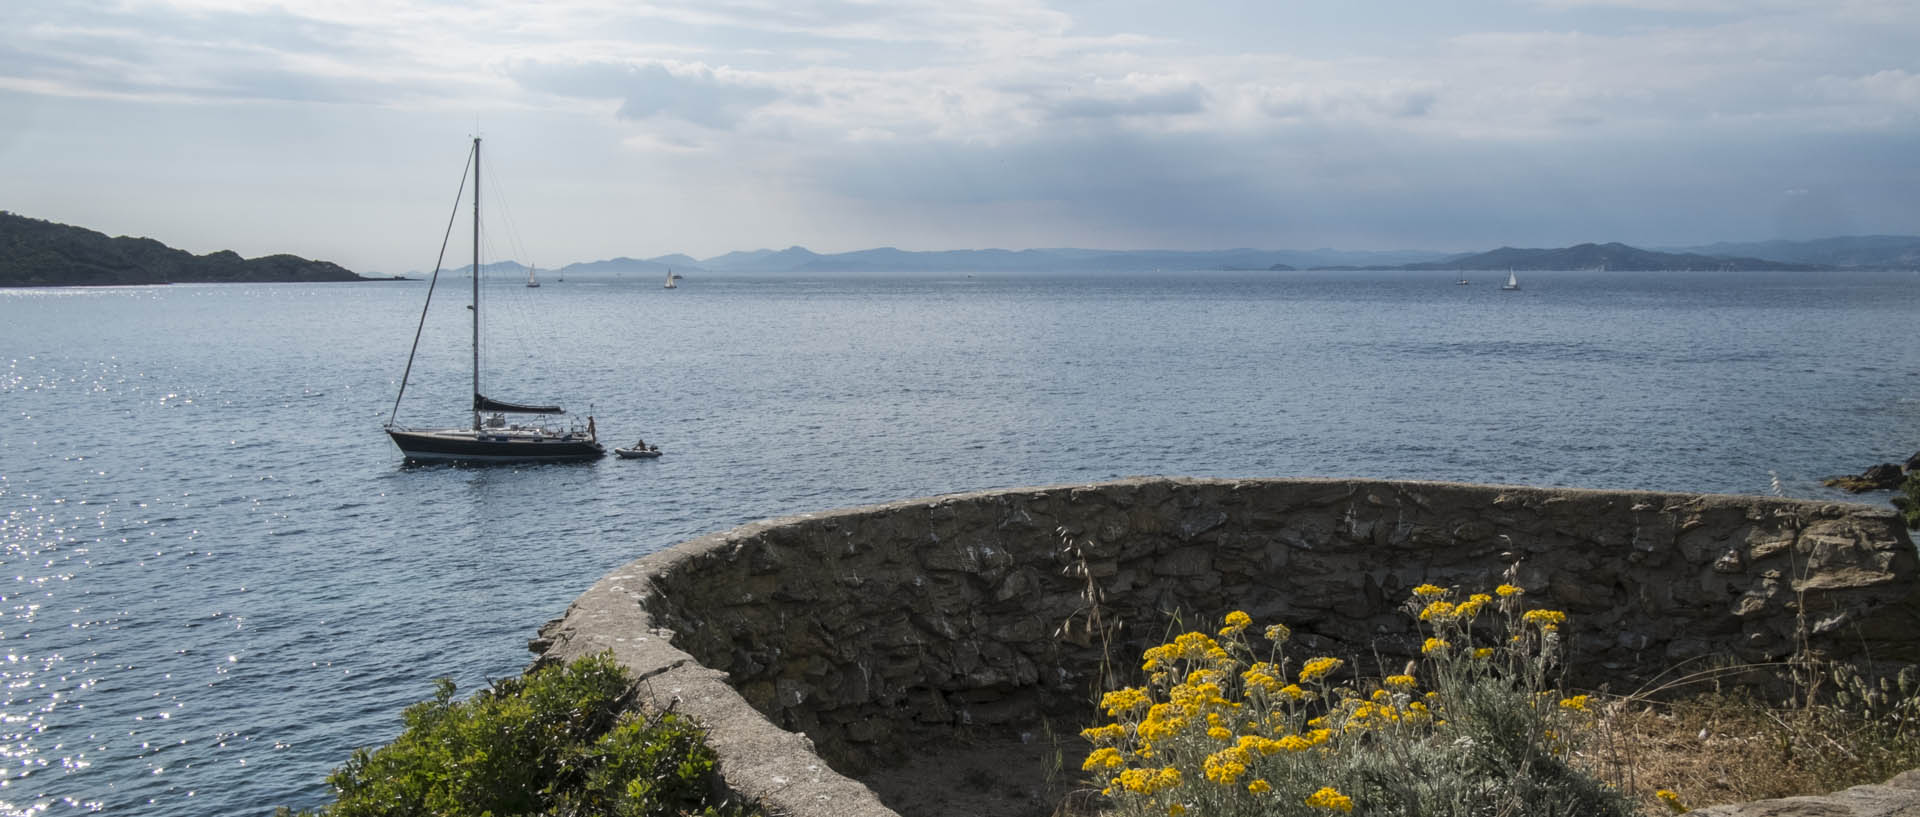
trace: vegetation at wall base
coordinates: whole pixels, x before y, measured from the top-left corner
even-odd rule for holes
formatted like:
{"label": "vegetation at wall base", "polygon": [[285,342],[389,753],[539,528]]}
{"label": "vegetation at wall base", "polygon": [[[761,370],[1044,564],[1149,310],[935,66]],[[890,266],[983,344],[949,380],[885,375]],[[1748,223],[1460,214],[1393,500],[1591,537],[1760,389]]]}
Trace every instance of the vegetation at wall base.
{"label": "vegetation at wall base", "polygon": [[452,681],[439,680],[435,698],[409,707],[404,714],[406,730],[389,745],[373,750],[361,749],[329,777],[338,800],[306,815],[314,817],[478,817],[485,815],[676,817],[683,815],[746,817],[750,812],[737,807],[718,807],[710,801],[716,755],[704,744],[704,732],[687,717],[669,712],[638,713],[627,710],[633,687],[623,669],[605,654],[533,671],[521,677],[498,682],[465,701],[455,701]]}
{"label": "vegetation at wall base", "polygon": [[[1293,669],[1280,650],[1291,634],[1283,624],[1266,627],[1263,640],[1249,636],[1250,616],[1234,611],[1215,634],[1189,632],[1144,653],[1146,684],[1109,691],[1099,703],[1113,721],[1081,732],[1094,746],[1082,765],[1102,797],[1073,811],[1133,817],[1196,815],[1612,815],[1681,813],[1693,807],[1837,791],[1920,767],[1920,668],[1870,680],[1846,665],[1823,664],[1793,676],[1800,685],[1791,704],[1772,704],[1720,682],[1755,667],[1703,672],[1654,698],[1563,691],[1558,611],[1522,609],[1520,588],[1509,585],[1461,600],[1450,590],[1423,584],[1407,606],[1430,631],[1421,657],[1399,674],[1367,679],[1350,674],[1341,659],[1316,656]],[[1707,690],[1684,698],[1670,694],[1691,685]],[[1817,666],[1797,657],[1802,671]]]}
{"label": "vegetation at wall base", "polygon": [[1707,691],[1669,700],[1614,699],[1598,706],[1604,749],[1597,758],[1609,776],[1630,788],[1651,813],[1667,810],[1652,801],[1658,789],[1674,793],[1674,802],[1693,807],[1832,792],[1856,785],[1881,783],[1901,772],[1920,767],[1920,670],[1909,667],[1894,675],[1868,680],[1844,665],[1834,665],[1817,675],[1818,690],[1803,690],[1797,703],[1783,705],[1766,702],[1739,688],[1727,688],[1707,678]]}
{"label": "vegetation at wall base", "polygon": [[1560,612],[1523,609],[1520,587],[1501,585],[1494,594],[1459,596],[1449,589],[1422,584],[1407,607],[1425,629],[1424,657],[1401,673],[1375,679],[1351,676],[1342,658],[1316,656],[1293,668],[1281,647],[1292,635],[1284,625],[1266,626],[1260,638],[1247,633],[1253,622],[1244,612],[1229,613],[1216,635],[1191,631],[1144,653],[1145,684],[1109,691],[1100,703],[1113,722],[1082,731],[1095,747],[1084,763],[1117,815],[1128,817],[1179,817],[1183,815],[1322,815],[1352,812],[1374,815],[1632,815],[1635,806],[1624,794],[1576,762],[1594,723],[1588,696],[1562,694],[1556,684],[1561,667]]}

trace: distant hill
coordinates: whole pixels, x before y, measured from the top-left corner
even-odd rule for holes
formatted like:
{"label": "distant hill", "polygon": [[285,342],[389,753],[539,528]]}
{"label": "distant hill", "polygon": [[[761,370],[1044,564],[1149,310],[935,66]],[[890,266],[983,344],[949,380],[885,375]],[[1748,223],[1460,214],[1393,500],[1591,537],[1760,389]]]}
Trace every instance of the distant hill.
{"label": "distant hill", "polygon": [[1789,270],[1808,271],[1830,269],[1825,265],[1771,261],[1748,257],[1650,251],[1615,242],[1604,244],[1587,243],[1559,249],[1530,249],[1503,247],[1495,250],[1436,261],[1401,265],[1393,268],[1411,270],[1485,270],[1489,269],[1550,270],[1602,269],[1615,271],[1706,270]]}
{"label": "distant hill", "polygon": [[1920,269],[1920,236],[1877,236],[1846,236],[1803,241],[1780,240],[1742,243],[1722,242],[1704,246],[1671,248],[1675,252],[1689,252],[1713,255],[1737,255],[1783,262],[1827,265],[1835,267],[1885,269]]}
{"label": "distant hill", "polygon": [[85,286],[181,283],[362,281],[367,279],[330,262],[314,261],[283,254],[246,259],[228,250],[197,256],[148,238],[110,237],[95,231],[0,211],[0,286]]}
{"label": "distant hill", "polygon": [[724,255],[702,260],[699,265],[710,270],[733,272],[768,272],[797,270],[822,257],[802,247],[794,246],[784,250],[763,249],[752,251],[734,251]]}
{"label": "distant hill", "polygon": [[824,255],[797,246],[782,250],[737,251],[697,261],[700,268],[722,272],[880,272],[903,273],[1012,272],[1134,272],[1208,270],[1265,270],[1336,264],[1393,264],[1437,258],[1441,254],[1428,251],[1382,251],[1360,252],[1325,249],[1307,251],[1240,249],[1196,251],[1172,250],[1099,250],[1060,248],[1014,250],[998,249],[935,251],[909,251],[888,247]]}
{"label": "distant hill", "polygon": [[664,272],[669,266],[656,261],[624,257],[588,262],[578,262],[564,266],[559,270],[559,275],[572,274],[592,275],[597,274],[646,273]]}

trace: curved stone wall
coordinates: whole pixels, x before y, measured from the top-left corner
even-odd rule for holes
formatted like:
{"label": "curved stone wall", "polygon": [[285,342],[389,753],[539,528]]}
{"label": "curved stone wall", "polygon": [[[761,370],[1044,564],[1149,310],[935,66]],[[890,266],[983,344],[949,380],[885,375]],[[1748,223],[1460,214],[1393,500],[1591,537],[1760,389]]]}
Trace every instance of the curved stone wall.
{"label": "curved stone wall", "polygon": [[[1302,652],[1393,661],[1414,653],[1418,636],[1401,604],[1420,582],[1487,590],[1507,571],[1539,603],[1565,609],[1575,686],[1636,690],[1677,665],[1778,662],[1802,640],[1827,658],[1920,662],[1920,561],[1891,509],[1755,497],[1583,491],[1387,481],[1138,479],[1109,483],[962,494],[763,521],[680,544],[623,566],[585,593],[533,643],[547,661],[608,650],[645,682],[650,698],[706,720],[730,787],[793,814],[875,815],[932,813],[889,779],[887,769],[918,759],[955,774],[940,753],[981,746],[1014,779],[1053,750],[1035,736],[1048,729],[1070,737],[1093,718],[1093,684],[1107,650],[1073,626],[1086,622],[1088,581],[1100,591],[1103,621],[1123,623],[1110,652],[1124,669],[1167,634],[1171,616],[1214,621],[1232,608],[1289,625]],[[1017,801],[1032,792],[1003,791],[1000,800]]]}

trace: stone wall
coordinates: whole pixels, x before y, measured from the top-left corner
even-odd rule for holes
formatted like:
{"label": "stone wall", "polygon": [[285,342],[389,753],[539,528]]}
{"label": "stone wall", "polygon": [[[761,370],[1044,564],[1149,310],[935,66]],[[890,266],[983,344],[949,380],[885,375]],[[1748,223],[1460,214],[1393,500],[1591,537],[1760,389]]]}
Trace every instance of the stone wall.
{"label": "stone wall", "polygon": [[[1427,582],[1479,592],[1509,576],[1538,604],[1564,609],[1574,686],[1640,689],[1676,666],[1779,662],[1801,641],[1830,658],[1920,662],[1920,560],[1891,509],[1749,497],[1560,490],[1386,481],[1138,479],[1102,484],[963,494],[764,521],[687,542],[622,567],[587,592],[534,643],[550,661],[609,649],[647,683],[651,697],[705,718],[733,788],[791,813],[878,815],[916,811],[880,783],[886,802],[844,774],[874,782],[900,762],[945,751],[965,738],[1029,743],[1043,721],[1069,736],[1094,719],[1092,686],[1109,651],[1123,669],[1135,667],[1140,650],[1167,637],[1171,615],[1194,627],[1241,608],[1261,624],[1285,622],[1301,652],[1394,661],[1413,653],[1419,637],[1402,607],[1413,586]],[[1061,632],[1063,623],[1085,624],[1089,580],[1100,591],[1103,621],[1123,624],[1111,649]]]}

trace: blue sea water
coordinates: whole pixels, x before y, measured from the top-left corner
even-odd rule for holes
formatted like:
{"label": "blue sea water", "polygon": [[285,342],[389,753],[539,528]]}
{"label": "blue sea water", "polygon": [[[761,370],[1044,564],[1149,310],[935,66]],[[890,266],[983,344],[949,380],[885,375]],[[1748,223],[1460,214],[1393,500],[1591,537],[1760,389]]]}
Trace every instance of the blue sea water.
{"label": "blue sea water", "polygon": [[[604,438],[620,444],[643,435],[669,452],[661,460],[488,469],[405,467],[379,427],[387,419],[425,290],[420,282],[0,291],[0,679],[0,814],[258,814],[325,801],[324,775],[356,748],[397,734],[400,710],[449,676],[467,690],[524,667],[526,638],[608,569],[688,537],[768,516],[961,490],[1101,480],[1130,475],[1389,477],[1592,487],[1762,493],[1838,499],[1817,478],[1904,456],[1920,446],[1920,351],[1901,338],[1920,306],[1920,278],[1911,273],[1527,273],[1522,292],[1499,292],[1493,272],[1462,288],[1446,273],[1212,273],[1169,276],[689,278],[671,292],[651,278],[550,281],[535,291],[509,283],[487,289],[489,394],[592,409]],[[452,317],[429,321],[402,423],[458,423],[468,384],[461,292],[443,290]]]}

